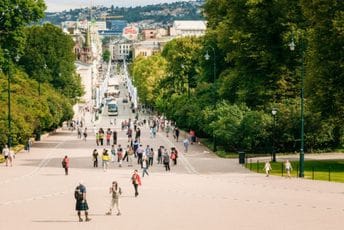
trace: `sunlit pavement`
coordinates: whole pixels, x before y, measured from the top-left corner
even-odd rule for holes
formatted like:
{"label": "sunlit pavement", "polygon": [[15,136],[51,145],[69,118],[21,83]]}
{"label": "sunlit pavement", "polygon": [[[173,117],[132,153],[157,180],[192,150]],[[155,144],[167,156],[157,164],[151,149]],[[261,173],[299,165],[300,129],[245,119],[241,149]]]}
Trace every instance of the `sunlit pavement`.
{"label": "sunlit pavement", "polygon": [[[115,228],[124,229],[169,229],[173,230],[190,229],[331,229],[342,229],[344,212],[344,184],[297,179],[291,179],[269,176],[248,172],[239,165],[237,160],[227,160],[218,158],[203,146],[198,144],[190,146],[190,151],[184,155],[181,142],[176,143],[171,137],[167,138],[164,132],[159,133],[155,139],[149,138],[147,126],[142,127],[142,144],[156,147],[162,145],[169,147],[176,146],[180,153],[177,166],[171,166],[171,172],[165,172],[164,167],[155,163],[149,170],[150,175],[142,179],[143,184],[139,189],[140,194],[136,199],[130,180],[131,173],[137,166],[129,167],[125,161],[120,169],[116,162],[106,173],[100,168],[92,168],[92,150],[97,147],[100,151],[106,146],[96,147],[91,114],[87,112],[86,118],[89,135],[86,142],[77,138],[75,131],[61,130],[38,143],[35,143],[30,153],[24,152],[17,155],[13,167],[0,166],[0,229],[110,229]],[[75,210],[74,189],[80,180],[86,185],[91,221],[79,223]],[[95,123],[95,127],[110,127],[118,131],[118,144],[127,145],[125,131],[120,131],[120,121],[134,116],[127,104],[125,110],[119,98],[120,115],[117,117],[116,126],[111,126],[106,111],[101,119]],[[108,188],[113,180],[117,180],[123,191],[120,203],[122,216],[105,216],[110,200]],[[65,154],[71,158],[70,175],[65,176],[60,162]]]}

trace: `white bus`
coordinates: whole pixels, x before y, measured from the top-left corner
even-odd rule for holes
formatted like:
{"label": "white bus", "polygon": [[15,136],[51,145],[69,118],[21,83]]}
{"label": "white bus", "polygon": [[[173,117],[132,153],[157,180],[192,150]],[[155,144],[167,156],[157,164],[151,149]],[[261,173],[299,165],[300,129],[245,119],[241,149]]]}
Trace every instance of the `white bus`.
{"label": "white bus", "polygon": [[117,101],[111,101],[107,104],[108,110],[108,116],[118,116],[118,106],[116,102]]}

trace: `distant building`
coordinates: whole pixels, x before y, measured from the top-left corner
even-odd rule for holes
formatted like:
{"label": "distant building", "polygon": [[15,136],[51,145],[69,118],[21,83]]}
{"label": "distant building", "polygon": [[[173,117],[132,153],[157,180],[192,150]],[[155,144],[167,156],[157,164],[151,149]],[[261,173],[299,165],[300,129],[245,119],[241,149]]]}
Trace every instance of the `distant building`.
{"label": "distant building", "polygon": [[107,19],[106,22],[106,28],[109,30],[113,31],[115,33],[122,34],[124,28],[127,27],[127,21],[123,20],[119,20]]}
{"label": "distant building", "polygon": [[129,25],[131,26],[128,26],[123,29],[123,33],[122,36],[127,39],[130,40],[136,40],[138,39],[139,29],[135,26],[133,25]]}
{"label": "distant building", "polygon": [[124,39],[117,41],[112,44],[111,43],[109,47],[110,51],[112,60],[117,61],[123,61],[123,60],[128,58],[130,55],[132,51],[132,47],[133,45],[131,41]]}
{"label": "distant building", "polygon": [[93,23],[96,25],[93,25],[97,28],[95,29],[99,31],[106,30],[106,22],[104,21],[97,21]]}
{"label": "distant building", "polygon": [[157,34],[157,31],[154,29],[144,29],[141,31],[142,37],[143,40],[155,39]]}
{"label": "distant building", "polygon": [[147,40],[135,43],[133,46],[133,57],[135,58],[139,56],[143,56],[146,57],[154,55],[156,53],[161,52],[163,48],[166,43],[173,39],[174,38],[169,37],[165,37],[167,38],[153,39]]}
{"label": "distant building", "polygon": [[170,30],[170,36],[175,37],[195,36],[201,36],[205,34],[206,28],[206,21],[200,20],[175,20]]}
{"label": "distant building", "polygon": [[142,29],[141,32],[141,36],[142,40],[158,39],[164,37],[168,36],[168,30],[163,28],[159,28],[155,29]]}

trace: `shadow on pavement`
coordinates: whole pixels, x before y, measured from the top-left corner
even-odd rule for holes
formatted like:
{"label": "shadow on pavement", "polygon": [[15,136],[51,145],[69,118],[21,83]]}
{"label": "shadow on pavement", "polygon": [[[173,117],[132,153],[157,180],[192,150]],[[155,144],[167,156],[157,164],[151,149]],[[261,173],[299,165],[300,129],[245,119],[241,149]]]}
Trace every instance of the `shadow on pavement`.
{"label": "shadow on pavement", "polygon": [[31,222],[42,223],[67,223],[80,222],[77,220],[56,220],[50,219],[52,220],[47,219],[49,220],[34,220]]}

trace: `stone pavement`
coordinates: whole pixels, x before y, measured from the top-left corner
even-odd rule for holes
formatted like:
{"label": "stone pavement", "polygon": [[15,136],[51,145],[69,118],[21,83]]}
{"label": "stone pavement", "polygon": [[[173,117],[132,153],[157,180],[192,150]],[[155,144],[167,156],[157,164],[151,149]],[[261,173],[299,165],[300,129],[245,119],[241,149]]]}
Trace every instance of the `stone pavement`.
{"label": "stone pavement", "polygon": [[[82,229],[107,229],[118,228],[122,230],[146,229],[153,230],[206,230],[215,229],[219,230],[284,229],[340,230],[344,222],[344,184],[300,179],[289,179],[252,173],[238,165],[237,160],[219,159],[201,145],[191,145],[189,153],[183,154],[181,143],[166,137],[164,133],[159,133],[156,139],[151,139],[148,135],[148,127],[142,127],[142,142],[155,148],[161,145],[168,147],[177,146],[181,155],[177,166],[172,166],[171,172],[166,172],[161,165],[154,164],[149,170],[150,175],[142,179],[143,184],[139,189],[140,194],[136,199],[130,180],[131,172],[138,166],[128,167],[125,162],[123,168],[114,163],[107,172],[92,166],[91,152],[95,148],[101,150],[106,146],[96,146],[93,131],[93,124],[89,123],[91,114],[87,113],[85,117],[90,135],[86,142],[76,138],[76,131],[61,130],[34,145],[30,153],[24,152],[18,154],[13,167],[0,166],[0,229],[12,230],[31,229],[39,230]],[[74,189],[81,179],[87,188],[87,197],[90,208],[91,222],[79,223],[75,211]],[[105,216],[110,200],[108,189],[113,180],[117,180],[124,191],[120,201],[122,216]],[[134,115],[123,104],[119,103],[121,109],[116,126],[110,127],[118,132],[118,142],[124,145],[126,141],[125,132],[120,130],[119,125],[120,121]],[[70,175],[65,176],[60,162],[65,154],[71,158]],[[96,128],[110,126],[109,118],[106,114],[95,124]]]}
{"label": "stone pavement", "polygon": [[[177,166],[172,167],[172,171],[166,173],[162,167],[155,164],[150,170],[150,176],[143,177],[143,184],[139,189],[140,195],[136,199],[129,179],[133,168],[125,165],[121,168],[115,165],[106,173],[101,168],[95,169],[91,167],[91,149],[96,148],[93,134],[86,142],[76,138],[76,133],[61,129],[57,133],[34,145],[31,152],[18,154],[13,167],[0,166],[0,229],[106,229],[110,228],[131,229],[169,229],[173,230],[200,229],[315,229],[342,229],[344,212],[344,184],[297,179],[289,179],[272,176],[268,178],[263,175],[248,172],[240,167],[238,172],[234,172],[238,162],[221,159],[203,151],[203,146],[193,145],[188,153],[184,155]],[[73,196],[74,188],[81,179],[87,187],[91,221],[87,223],[78,223],[74,209],[75,202]],[[122,216],[105,216],[110,200],[108,189],[112,180],[117,180],[124,191],[121,200]],[[143,141],[154,146],[163,144],[178,145],[161,133],[153,140],[146,136]],[[61,159],[67,153],[71,158],[70,176],[65,176],[61,167]],[[124,132],[119,131],[119,140],[125,141]],[[143,135],[148,134],[144,127]]]}

